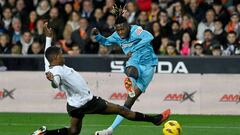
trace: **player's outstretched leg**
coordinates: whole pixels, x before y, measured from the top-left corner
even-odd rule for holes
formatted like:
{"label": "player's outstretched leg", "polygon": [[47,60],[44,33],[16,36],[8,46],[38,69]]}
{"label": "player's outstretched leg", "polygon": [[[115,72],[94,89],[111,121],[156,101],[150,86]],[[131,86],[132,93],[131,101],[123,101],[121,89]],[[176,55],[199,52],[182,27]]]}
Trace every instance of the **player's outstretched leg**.
{"label": "player's outstretched leg", "polygon": [[47,130],[46,126],[43,126],[37,130],[30,135],[66,135],[70,132],[68,132],[69,129],[68,128],[64,128],[52,130]]}
{"label": "player's outstretched leg", "polygon": [[171,112],[170,109],[168,109],[161,114],[151,116],[151,115],[144,114],[139,112],[134,112],[123,106],[118,105],[105,101],[107,102],[107,106],[105,110],[103,110],[102,114],[118,114],[129,120],[135,121],[139,121],[150,122],[156,125],[159,125],[168,118]]}
{"label": "player's outstretched leg", "polygon": [[[171,111],[172,110],[168,109],[164,111],[160,114],[151,116],[149,115],[137,112],[133,112],[124,107],[117,105],[112,104],[115,106],[117,106],[117,108],[121,110],[120,111],[118,110],[117,111],[111,110],[115,108],[111,107],[104,112],[105,113],[115,113],[115,111],[121,115],[122,116],[130,120],[135,121],[141,121],[150,122],[157,126],[162,124],[162,123],[168,119],[171,113]],[[94,134],[97,135],[111,135],[112,133],[113,132],[108,132],[110,131],[106,129],[106,132],[98,132],[98,131]],[[111,104],[110,106],[112,106]]]}
{"label": "player's outstretched leg", "polygon": [[71,117],[71,124],[69,128],[63,128],[51,130],[47,130],[46,126],[43,126],[37,130],[33,133],[31,134],[34,135],[76,135],[80,134],[81,129],[82,125],[82,120],[83,116],[78,118],[74,117]]}

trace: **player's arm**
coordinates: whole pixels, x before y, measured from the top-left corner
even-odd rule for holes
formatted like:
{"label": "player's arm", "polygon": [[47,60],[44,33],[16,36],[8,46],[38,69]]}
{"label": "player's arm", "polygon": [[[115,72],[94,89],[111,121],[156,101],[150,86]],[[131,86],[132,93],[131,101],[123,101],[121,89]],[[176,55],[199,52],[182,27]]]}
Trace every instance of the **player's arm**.
{"label": "player's arm", "polygon": [[106,38],[107,37],[102,36],[97,28],[93,28],[91,33],[95,36],[96,41],[105,46],[109,46],[117,43],[116,39],[114,37],[113,39],[113,34],[110,36]]}
{"label": "player's arm", "polygon": [[[48,49],[51,45],[53,34],[53,30],[50,28],[48,28],[48,23],[45,23],[43,28],[44,34],[46,37],[45,46],[44,53],[47,49],[47,47]],[[48,61],[45,56],[44,54],[45,71],[46,73],[49,69],[49,65],[50,65]]]}
{"label": "player's arm", "polygon": [[140,26],[132,33],[135,38],[140,39],[140,41],[136,44],[134,45],[131,51],[131,52],[135,52],[136,51],[140,48],[146,45],[151,42],[154,38],[152,34],[149,32],[145,30],[143,30]]}
{"label": "player's arm", "polygon": [[46,77],[50,82],[51,80],[51,84],[53,88],[58,88],[59,87],[61,82],[61,78],[60,75],[54,75],[50,72],[46,72],[45,75],[46,73]]}

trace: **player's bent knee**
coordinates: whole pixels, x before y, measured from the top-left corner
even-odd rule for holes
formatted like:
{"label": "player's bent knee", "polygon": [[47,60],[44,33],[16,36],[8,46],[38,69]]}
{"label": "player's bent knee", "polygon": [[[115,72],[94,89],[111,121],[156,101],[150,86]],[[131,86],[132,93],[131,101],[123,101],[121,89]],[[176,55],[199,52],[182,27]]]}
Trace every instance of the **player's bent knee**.
{"label": "player's bent knee", "polygon": [[138,79],[138,72],[137,68],[133,66],[130,66],[125,69],[125,74],[129,77],[131,77],[135,79]]}

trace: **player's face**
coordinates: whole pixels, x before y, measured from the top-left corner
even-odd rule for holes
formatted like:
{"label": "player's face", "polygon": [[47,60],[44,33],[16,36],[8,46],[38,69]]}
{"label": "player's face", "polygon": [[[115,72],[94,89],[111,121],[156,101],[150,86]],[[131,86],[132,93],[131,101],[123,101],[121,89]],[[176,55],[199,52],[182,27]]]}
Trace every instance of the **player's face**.
{"label": "player's face", "polygon": [[115,27],[115,29],[119,36],[123,39],[127,37],[129,33],[129,25],[126,23],[120,23],[122,24],[117,24]]}

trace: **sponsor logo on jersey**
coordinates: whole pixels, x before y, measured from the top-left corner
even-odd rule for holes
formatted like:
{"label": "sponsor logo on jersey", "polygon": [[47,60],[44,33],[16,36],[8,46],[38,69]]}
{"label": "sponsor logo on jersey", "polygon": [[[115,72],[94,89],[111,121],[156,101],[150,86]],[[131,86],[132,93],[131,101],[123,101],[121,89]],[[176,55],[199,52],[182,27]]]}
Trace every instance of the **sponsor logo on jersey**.
{"label": "sponsor logo on jersey", "polygon": [[136,34],[139,35],[142,33],[143,29],[140,27],[139,26],[136,30]]}
{"label": "sponsor logo on jersey", "polygon": [[130,42],[128,43],[123,43],[121,44],[122,48],[131,47],[132,46],[134,42]]}

